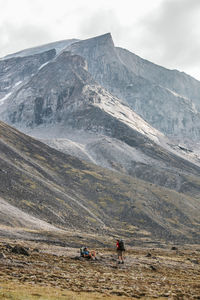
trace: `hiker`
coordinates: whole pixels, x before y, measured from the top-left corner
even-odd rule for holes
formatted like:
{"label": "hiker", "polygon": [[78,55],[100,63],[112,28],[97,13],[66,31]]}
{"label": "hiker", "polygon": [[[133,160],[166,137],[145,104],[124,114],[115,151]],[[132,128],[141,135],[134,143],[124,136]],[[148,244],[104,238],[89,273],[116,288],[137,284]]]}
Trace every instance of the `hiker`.
{"label": "hiker", "polygon": [[123,240],[121,240],[117,239],[116,242],[116,247],[118,259],[118,264],[124,264],[124,260],[123,253],[125,250],[124,244]]}
{"label": "hiker", "polygon": [[80,253],[82,257],[90,259],[97,260],[96,256],[96,252],[94,251],[95,250],[89,251],[87,247],[83,247],[82,249],[81,247]]}

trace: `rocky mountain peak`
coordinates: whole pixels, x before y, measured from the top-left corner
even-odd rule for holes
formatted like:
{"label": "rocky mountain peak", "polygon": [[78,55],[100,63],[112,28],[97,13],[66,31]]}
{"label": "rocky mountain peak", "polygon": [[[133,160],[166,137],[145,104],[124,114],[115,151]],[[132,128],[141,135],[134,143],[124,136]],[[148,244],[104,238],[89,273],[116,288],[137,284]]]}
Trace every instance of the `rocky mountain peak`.
{"label": "rocky mountain peak", "polygon": [[98,62],[102,60],[107,60],[109,57],[109,60],[115,60],[116,53],[114,43],[112,37],[110,33],[108,33],[103,35],[88,39],[77,42],[68,46],[67,49],[72,52],[82,56],[86,59],[89,65],[89,69],[91,67],[90,64],[90,59],[94,59],[94,63],[98,64]]}
{"label": "rocky mountain peak", "polygon": [[105,50],[105,47],[114,47],[114,44],[111,33],[107,33],[105,34],[91,38],[79,41],[71,45],[75,45],[77,46],[78,44],[89,45],[92,47],[93,46],[103,47]]}
{"label": "rocky mountain peak", "polygon": [[74,54],[69,51],[66,50],[65,52],[65,50],[57,57],[56,62],[60,64],[61,63],[62,65],[62,63],[73,66],[74,69],[81,68],[88,70],[88,68],[87,63],[85,59],[79,55]]}

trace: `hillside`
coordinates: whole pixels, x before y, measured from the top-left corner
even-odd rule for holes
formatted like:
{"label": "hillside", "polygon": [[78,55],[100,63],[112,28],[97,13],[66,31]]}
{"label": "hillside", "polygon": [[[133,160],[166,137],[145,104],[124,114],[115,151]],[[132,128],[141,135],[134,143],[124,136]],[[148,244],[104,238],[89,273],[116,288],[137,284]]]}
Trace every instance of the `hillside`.
{"label": "hillside", "polygon": [[[187,242],[194,243],[199,243],[199,214],[200,204],[198,196],[195,190],[199,183],[199,176],[195,175],[185,176],[185,183],[186,191],[178,192],[146,182],[142,180],[110,171],[57,151],[40,142],[25,135],[1,122],[0,127],[0,204],[1,208],[0,221],[1,226],[0,231],[1,235],[22,236],[27,239],[36,239],[47,236],[59,237],[70,233],[75,237],[70,241],[76,245],[80,236],[103,244],[104,237],[124,236],[131,244],[135,242],[146,243],[154,241],[160,243],[168,241],[183,243]],[[27,218],[27,214],[31,216],[25,229],[24,218]],[[16,215],[13,220],[13,211],[10,206],[20,209],[15,211]],[[7,213],[6,223],[4,213]],[[43,221],[40,226],[39,220]]]}

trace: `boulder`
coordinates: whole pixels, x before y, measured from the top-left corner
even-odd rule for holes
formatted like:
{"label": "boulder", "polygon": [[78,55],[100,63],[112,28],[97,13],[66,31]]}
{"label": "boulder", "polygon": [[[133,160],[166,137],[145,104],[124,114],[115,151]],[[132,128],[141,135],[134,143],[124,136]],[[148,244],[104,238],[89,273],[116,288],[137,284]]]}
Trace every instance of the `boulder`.
{"label": "boulder", "polygon": [[18,245],[17,245],[13,247],[11,251],[12,253],[19,254],[23,255],[28,256],[30,255],[27,249],[22,246]]}

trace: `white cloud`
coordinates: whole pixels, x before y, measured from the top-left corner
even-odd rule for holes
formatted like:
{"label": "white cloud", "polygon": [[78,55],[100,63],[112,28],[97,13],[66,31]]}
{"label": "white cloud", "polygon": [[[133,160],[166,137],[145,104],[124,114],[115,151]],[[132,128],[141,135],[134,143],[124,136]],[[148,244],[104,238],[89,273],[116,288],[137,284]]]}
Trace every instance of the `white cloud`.
{"label": "white cloud", "polygon": [[194,76],[200,78],[200,71],[197,66],[200,64],[200,44],[199,40],[200,30],[200,0],[156,0],[152,1],[146,0],[84,0],[15,0],[0,0],[0,56],[34,46],[62,39],[76,38],[83,39],[108,32],[112,33],[115,44],[128,49],[133,52],[147,59],[169,68],[176,68],[189,73]]}
{"label": "white cloud", "polygon": [[[142,29],[143,39],[138,40],[144,56],[151,57],[152,60],[171,68],[185,69],[192,73],[193,68],[200,64],[200,44],[199,40],[200,28],[200,0],[165,0],[155,14],[151,14],[141,19],[139,25]],[[200,72],[199,74],[199,80],[200,78]]]}

